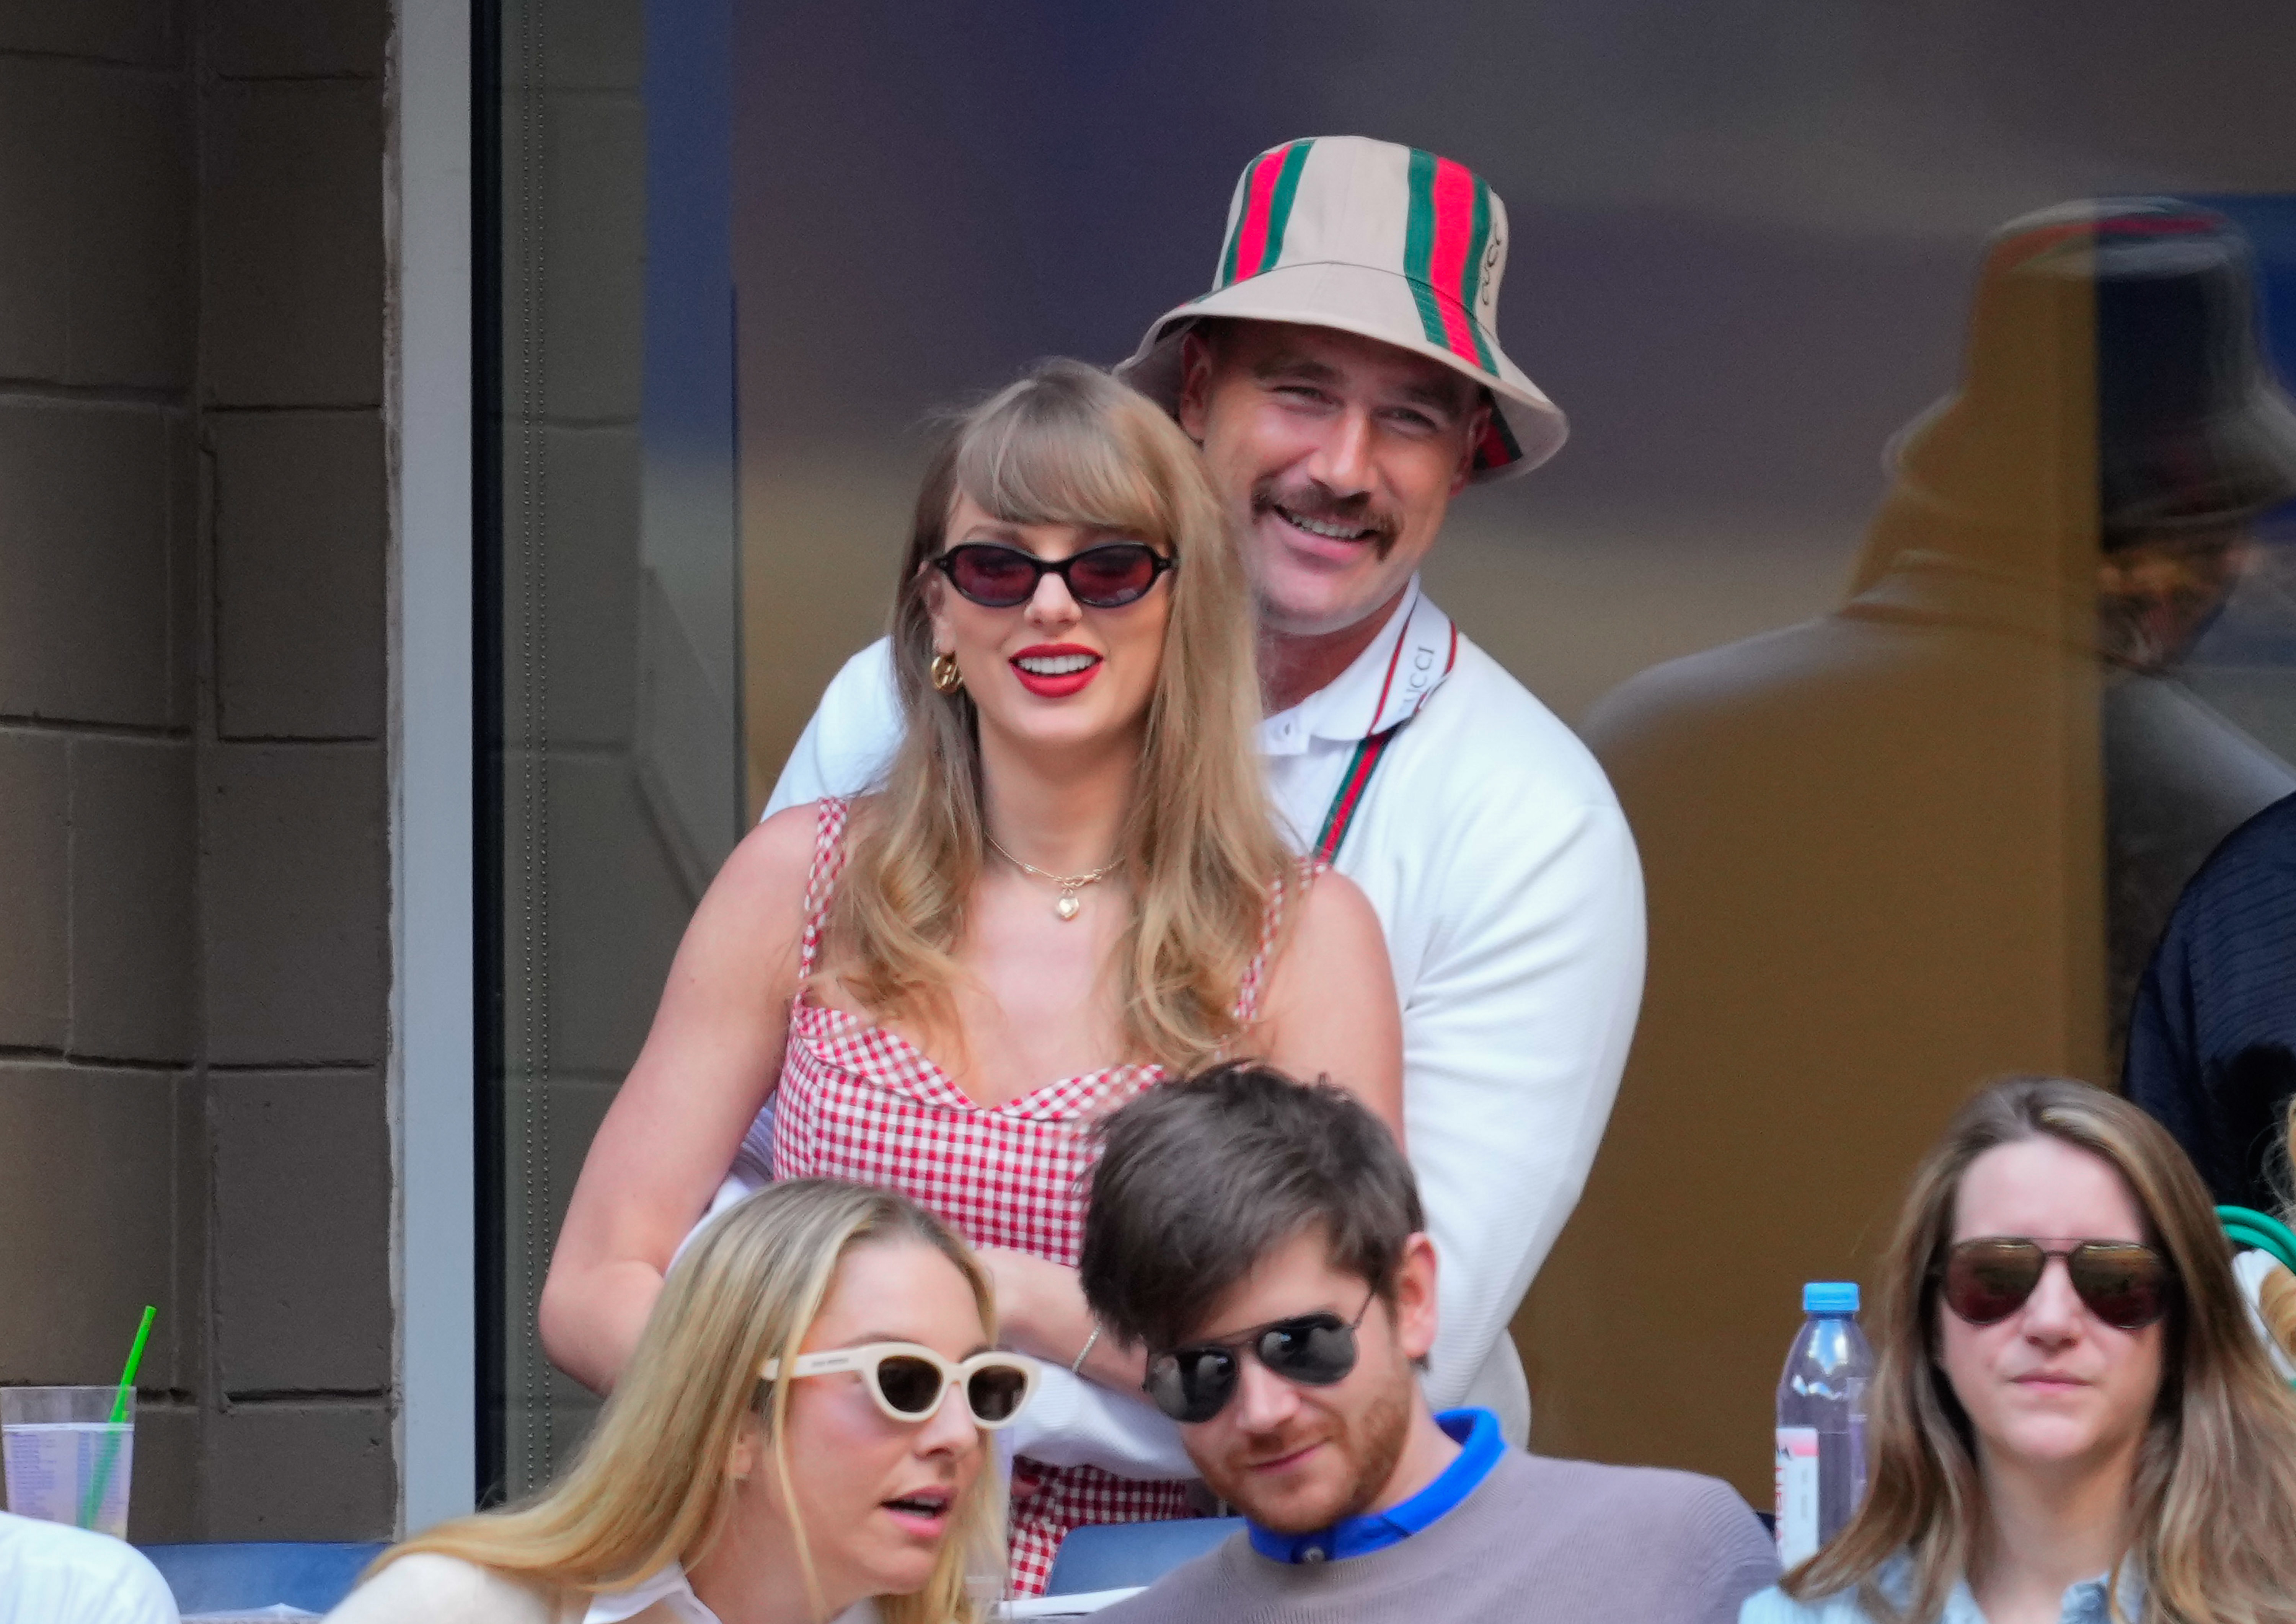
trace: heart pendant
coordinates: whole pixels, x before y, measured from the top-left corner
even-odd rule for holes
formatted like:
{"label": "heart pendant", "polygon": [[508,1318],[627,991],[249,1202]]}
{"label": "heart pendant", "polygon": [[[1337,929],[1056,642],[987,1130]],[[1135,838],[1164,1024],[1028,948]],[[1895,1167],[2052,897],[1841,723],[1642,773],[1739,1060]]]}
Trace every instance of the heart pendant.
{"label": "heart pendant", "polygon": [[1080,909],[1080,899],[1073,893],[1065,893],[1056,901],[1055,910],[1058,917],[1065,921],[1074,919]]}

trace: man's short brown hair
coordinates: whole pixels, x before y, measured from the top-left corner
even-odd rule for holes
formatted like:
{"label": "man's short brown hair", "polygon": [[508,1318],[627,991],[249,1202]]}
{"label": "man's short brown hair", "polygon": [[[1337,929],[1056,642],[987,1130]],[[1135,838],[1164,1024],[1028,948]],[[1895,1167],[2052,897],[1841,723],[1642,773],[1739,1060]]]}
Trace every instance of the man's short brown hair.
{"label": "man's short brown hair", "polygon": [[1332,1267],[1360,1277],[1390,1304],[1406,1244],[1425,1223],[1412,1170],[1388,1128],[1351,1096],[1324,1081],[1307,1086],[1263,1064],[1231,1063],[1148,1091],[1106,1118],[1098,1130],[1103,1151],[1092,1180],[1079,1265],[1082,1286],[1092,1311],[1119,1340],[1158,1349],[1177,1346],[1196,1332],[1218,1302],[1268,1252],[1308,1229],[1323,1233]]}

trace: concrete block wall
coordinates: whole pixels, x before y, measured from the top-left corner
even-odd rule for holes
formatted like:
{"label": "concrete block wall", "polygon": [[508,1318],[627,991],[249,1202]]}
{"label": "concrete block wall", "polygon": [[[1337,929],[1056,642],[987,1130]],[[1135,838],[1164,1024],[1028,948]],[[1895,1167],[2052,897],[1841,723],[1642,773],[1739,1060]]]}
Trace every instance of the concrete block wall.
{"label": "concrete block wall", "polygon": [[0,0],[0,1383],[101,1382],[115,1373],[143,1302],[161,1310],[143,1373],[132,1531],[139,1539],[381,1537],[392,1526],[390,1159],[384,1092],[389,967],[384,648],[388,526],[382,430],[384,0]]}
{"label": "concrete block wall", "polygon": [[390,1161],[383,1070],[388,1047],[389,922],[384,644],[388,521],[384,494],[383,0],[327,0],[286,7],[257,0],[209,0],[199,45],[201,148],[199,414],[209,571],[199,818],[212,1181],[211,1378],[203,1480],[209,1538],[367,1538],[390,1531],[398,1493],[390,1446]]}
{"label": "concrete block wall", "polygon": [[200,967],[192,814],[197,760],[196,141],[187,19],[175,6],[117,0],[68,6],[0,2],[0,1382],[97,1383],[116,1375],[144,1303],[160,1310],[142,1374],[132,1525],[140,1537],[190,1533],[198,1527],[208,1352],[206,1123],[200,1062]]}

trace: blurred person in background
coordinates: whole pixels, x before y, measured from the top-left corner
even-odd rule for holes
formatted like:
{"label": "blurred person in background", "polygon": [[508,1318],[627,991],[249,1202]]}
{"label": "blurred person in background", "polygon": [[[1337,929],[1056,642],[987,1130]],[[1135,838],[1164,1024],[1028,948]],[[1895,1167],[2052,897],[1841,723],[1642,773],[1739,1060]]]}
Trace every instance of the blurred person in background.
{"label": "blurred person in background", "polygon": [[1775,1549],[1747,1505],[1723,1482],[1676,1472],[1540,1458],[1508,1444],[1488,1409],[1433,1410],[1417,1373],[1438,1340],[1437,1262],[1407,1161],[1377,1122],[1336,1089],[1301,1085],[1264,1066],[1226,1065],[1142,1098],[1107,1119],[1087,1218],[1082,1268],[1088,1297],[1113,1335],[1148,1351],[1146,1383],[1214,1491],[1245,1516],[1247,1530],[1104,1613],[1111,1624],[1408,1624],[1531,1617],[1660,1624],[1723,1624],[1778,1571]]}
{"label": "blurred person in background", "polygon": [[670,1272],[630,1364],[568,1475],[526,1505],[447,1522],[390,1549],[331,1619],[336,1624],[611,1624],[639,1618],[701,1624],[973,1624],[986,1616],[978,1576],[993,1596],[1002,1571],[1000,1498],[986,1432],[1007,1424],[1026,1401],[1033,1372],[1018,1356],[996,1352],[993,1291],[978,1261],[939,1221],[892,1192],[823,1180],[791,1180],[747,1199],[716,1218]]}
{"label": "blurred person in background", "polygon": [[0,1511],[0,1624],[179,1624],[178,1609],[165,1580],[147,1557],[125,1542],[107,1535]]}
{"label": "blurred person in background", "polygon": [[[1172,414],[1194,441],[1243,546],[1258,603],[1258,655],[1259,747],[1291,842],[1360,884],[1383,928],[1402,1013],[1406,1138],[1441,1266],[1441,1329],[1424,1375],[1433,1402],[1489,1408],[1510,1441],[1527,1440],[1530,1399],[1508,1324],[1576,1202],[1602,1137],[1633,1032],[1644,969],[1643,890],[1633,841],[1608,782],[1579,740],[1426,597],[1417,578],[1456,496],[1538,467],[1563,444],[1565,419],[1499,345],[1497,302],[1511,242],[1505,204],[1477,175],[1455,160],[1390,143],[1343,135],[1288,141],[1248,163],[1233,194],[1211,289],[1159,317],[1118,373]],[[856,655],[828,688],[772,796],[767,812],[880,783],[903,732],[893,641]],[[1070,1411],[1065,1377],[1053,1371],[1038,1407],[1046,1419]],[[1111,1423],[1101,1458],[1119,1464],[1130,1446]]]}
{"label": "blurred person in background", "polygon": [[1011,1548],[1016,1589],[1039,1591],[1066,1531],[1082,1524],[1187,1516],[1193,1469],[1138,1392],[1139,1363],[1098,1336],[1074,1272],[1091,1120],[1170,1076],[1236,1052],[1340,1079],[1401,1132],[1399,1021],[1379,925],[1357,889],[1285,849],[1250,747],[1251,641],[1244,568],[1194,449],[1164,413],[1101,371],[1054,361],[998,393],[959,420],[927,475],[894,609],[906,727],[900,753],[880,793],[795,808],[766,820],[726,864],[688,927],[648,1041],[592,1144],[551,1264],[540,1325],[554,1359],[594,1387],[615,1382],[674,1249],[704,1208],[775,1178],[829,1176],[900,1188],[984,1250],[1004,1336],[1068,1381],[1066,1410],[1015,1437]]}
{"label": "blurred person in background", "polygon": [[2296,1404],[2246,1322],[2223,1234],[2192,1165],[2158,1124],[2115,1095],[2070,1080],[2023,1078],[1989,1086],[1964,1106],[1917,1171],[1887,1254],[1878,1291],[1877,1370],[1866,1395],[1867,1496],[1852,1521],[1831,1543],[1744,1608],[1742,1624],[1861,1624],[1864,1620],[1952,1624],[2277,1624],[2296,1619]]}

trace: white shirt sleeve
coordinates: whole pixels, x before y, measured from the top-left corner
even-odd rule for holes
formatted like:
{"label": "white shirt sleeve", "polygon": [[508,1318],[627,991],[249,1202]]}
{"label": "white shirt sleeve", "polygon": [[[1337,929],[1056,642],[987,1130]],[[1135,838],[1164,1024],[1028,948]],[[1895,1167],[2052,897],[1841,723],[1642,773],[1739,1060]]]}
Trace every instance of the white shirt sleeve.
{"label": "white shirt sleeve", "polygon": [[870,789],[882,779],[901,741],[905,725],[893,670],[890,639],[881,639],[850,658],[832,681],[814,714],[800,736],[767,804],[764,816],[832,796],[854,796]]}
{"label": "white shirt sleeve", "polygon": [[1644,888],[1631,833],[1616,804],[1586,803],[1535,819],[1513,796],[1479,794],[1445,836],[1451,856],[1435,888],[1439,919],[1405,1000],[1406,1133],[1438,1254],[1440,1328],[1423,1385],[1438,1408],[1469,1401],[1491,1405],[1515,1438],[1528,1428],[1528,1396],[1508,1339],[1511,1318],[1579,1197],[1616,1095],[1638,1013],[1644,965]]}
{"label": "white shirt sleeve", "polygon": [[426,1552],[403,1556],[358,1587],[326,1618],[326,1624],[567,1624],[581,1616],[581,1606],[543,1584],[522,1580],[458,1558]]}
{"label": "white shirt sleeve", "polygon": [[128,1544],[105,1535],[0,1512],[0,1624],[180,1624],[173,1595],[152,1562]]}
{"label": "white shirt sleeve", "polygon": [[1198,1474],[1180,1442],[1177,1425],[1144,1399],[1121,1394],[1086,1380],[1056,1365],[1040,1364],[1039,1382],[1029,1403],[1008,1432],[1013,1452],[1056,1466],[1091,1465],[1123,1478],[1194,1479]]}

